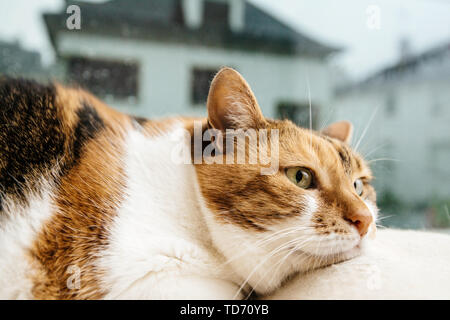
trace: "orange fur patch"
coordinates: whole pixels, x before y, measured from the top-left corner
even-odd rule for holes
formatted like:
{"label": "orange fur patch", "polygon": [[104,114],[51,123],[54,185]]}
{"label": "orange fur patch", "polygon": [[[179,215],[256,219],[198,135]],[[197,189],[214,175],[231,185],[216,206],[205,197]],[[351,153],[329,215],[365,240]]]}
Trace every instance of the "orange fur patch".
{"label": "orange fur patch", "polygon": [[[103,293],[98,285],[98,280],[102,272],[96,266],[96,256],[108,243],[108,228],[115,214],[116,209],[123,197],[124,184],[123,163],[121,163],[122,141],[118,136],[110,132],[106,132],[86,145],[85,152],[78,165],[62,178],[54,202],[56,209],[53,217],[44,227],[37,239],[30,253],[31,256],[40,268],[39,277],[35,278],[33,294],[37,299],[88,299],[94,299],[101,298]],[[70,266],[76,266],[81,272],[81,285],[79,290],[68,288],[67,281],[72,274],[67,271]]]}
{"label": "orange fur patch", "polygon": [[[108,228],[123,197],[125,179],[123,169],[122,157],[125,128],[132,125],[128,117],[110,109],[88,94],[82,91],[58,87],[58,104],[64,111],[63,125],[67,137],[67,160],[74,156],[70,152],[79,135],[86,136],[80,151],[80,157],[74,160],[74,165],[60,177],[53,201],[55,211],[51,219],[46,223],[29,252],[30,261],[35,270],[32,276],[34,284],[32,293],[36,299],[98,299],[104,295],[98,283],[103,270],[96,268],[96,260],[98,255],[108,243]],[[94,109],[99,118],[93,123],[89,123],[90,118],[80,119],[76,114],[83,106],[83,102]],[[69,288],[68,281],[72,275],[70,268],[80,268],[80,288]],[[103,126],[94,135],[87,132],[91,125],[96,125],[98,121]],[[85,128],[76,129],[81,121],[88,121]]]}

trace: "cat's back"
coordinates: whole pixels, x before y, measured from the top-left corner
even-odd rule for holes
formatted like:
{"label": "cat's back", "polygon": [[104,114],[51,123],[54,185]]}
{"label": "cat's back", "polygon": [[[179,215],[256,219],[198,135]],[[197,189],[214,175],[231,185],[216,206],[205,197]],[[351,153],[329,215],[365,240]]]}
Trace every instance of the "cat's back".
{"label": "cat's back", "polygon": [[[89,94],[81,90],[66,88],[56,84],[43,85],[33,81],[7,78],[0,78],[0,252],[0,296],[5,297],[29,298],[33,297],[60,297],[59,283],[68,278],[63,275],[76,254],[73,250],[88,250],[102,239],[101,221],[108,219],[109,208],[104,204],[107,200],[118,196],[121,181],[119,166],[122,134],[127,122],[127,118],[113,111]],[[92,240],[88,243],[79,240],[84,237]],[[101,166],[102,161],[109,165]]]}
{"label": "cat's back", "polygon": [[176,164],[171,157],[172,151],[180,142],[179,129],[184,129],[188,120],[174,119],[155,121],[132,117],[115,111],[85,91],[52,84],[44,85],[31,81],[0,78],[0,192],[0,298],[91,298],[116,297],[134,282],[149,272],[160,270],[163,265],[179,268],[180,254],[207,260],[211,259],[204,248],[206,234],[197,212],[195,173],[191,165]]}
{"label": "cat's back", "polygon": [[[78,240],[83,237],[90,237],[92,246],[102,238],[102,231],[98,229],[98,220],[106,220],[108,211],[102,201],[118,195],[118,178],[117,152],[120,148],[120,137],[117,133],[121,117],[111,112],[88,94],[80,90],[69,89],[53,84],[44,85],[26,80],[2,78],[0,82],[0,230],[0,296],[5,297],[21,297],[26,298],[35,293],[43,297],[57,296],[58,268],[64,273],[67,266],[64,260],[72,254],[76,244],[81,246],[76,250],[86,250],[87,246]],[[108,166],[99,166],[100,162],[109,161]],[[88,223],[91,219],[91,230],[86,230]],[[42,282],[41,288],[34,285]],[[75,219],[78,214],[83,219]],[[43,288],[51,288],[51,293]],[[101,208],[93,208],[99,204]],[[60,267],[54,262],[59,261]]]}

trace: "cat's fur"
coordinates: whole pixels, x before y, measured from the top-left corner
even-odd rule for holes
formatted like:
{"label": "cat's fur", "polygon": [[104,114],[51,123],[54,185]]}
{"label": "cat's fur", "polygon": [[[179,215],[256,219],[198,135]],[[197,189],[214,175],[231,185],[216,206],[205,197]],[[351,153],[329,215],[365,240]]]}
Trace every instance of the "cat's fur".
{"label": "cat's fur", "polygon": [[[208,119],[174,118],[156,121],[132,117],[115,111],[84,91],[55,85],[40,85],[30,81],[0,79],[0,298],[77,299],[118,298],[187,298],[221,299],[244,298],[253,291],[259,294],[271,293],[292,274],[348,259],[360,253],[367,235],[375,231],[376,207],[374,189],[370,186],[371,172],[364,160],[347,145],[352,128],[346,121],[332,125],[320,133],[300,128],[289,121],[277,121],[264,118],[249,86],[236,71],[225,67],[215,77],[208,96]],[[272,175],[261,175],[261,164],[186,164],[173,161],[173,150],[182,143],[191,147],[192,140],[186,140],[177,133],[182,129],[194,135],[194,120],[201,121],[201,131],[214,127],[226,137],[225,129],[262,129],[279,132],[279,169]],[[285,169],[290,167],[305,167],[314,172],[315,186],[309,189],[301,189],[286,178]],[[360,177],[365,185],[361,197],[356,194],[353,184]],[[225,156],[218,151],[212,158]]]}

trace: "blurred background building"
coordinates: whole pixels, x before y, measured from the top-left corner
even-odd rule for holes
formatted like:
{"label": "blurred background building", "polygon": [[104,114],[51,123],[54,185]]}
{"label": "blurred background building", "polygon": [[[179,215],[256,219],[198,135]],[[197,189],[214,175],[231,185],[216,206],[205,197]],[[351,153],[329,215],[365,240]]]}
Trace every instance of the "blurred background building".
{"label": "blurred background building", "polygon": [[[376,130],[366,131],[363,144],[356,142],[361,152],[372,161],[375,171],[377,191],[382,205],[389,206],[392,213],[400,211],[411,216],[414,211],[428,210],[427,214],[419,216],[411,222],[413,226],[427,224],[434,219],[432,215],[442,215],[441,220],[446,220],[448,213],[448,202],[450,191],[450,41],[416,55],[408,51],[408,45],[402,40],[400,47],[399,62],[377,72],[361,82],[338,89],[334,100],[335,119],[347,119],[358,125],[356,138],[360,137],[369,126]],[[430,202],[436,202],[436,207],[430,206]],[[404,220],[404,215],[396,220]],[[405,207],[402,211],[397,207]]]}
{"label": "blurred background building", "polygon": [[[334,120],[350,119],[355,125],[353,146],[367,158],[375,172],[375,184],[384,224],[406,228],[427,228],[450,227],[450,55],[450,25],[448,21],[450,2],[426,0],[349,0],[345,2],[292,0],[111,0],[70,1],[66,0],[43,0],[52,10],[37,9],[37,3],[22,0],[0,3],[0,74],[25,77],[45,81],[49,79],[86,88],[119,110],[141,116],[160,117],[178,114],[191,115],[206,115],[205,104],[210,82],[220,66],[230,66],[238,70],[251,85],[266,116],[276,118],[289,118],[301,126],[309,127],[311,103],[313,128],[320,129]],[[22,38],[43,36],[41,45],[31,49],[15,39],[2,39],[1,34],[7,28],[19,30]],[[65,10],[71,5],[79,6],[81,15],[81,29],[69,29],[66,23],[71,13]],[[438,34],[441,39],[415,50],[413,44],[420,39],[428,39]],[[397,59],[386,60],[386,53],[394,40],[398,45]],[[31,28],[27,23],[33,14],[39,17],[39,28]],[[16,9],[15,20],[7,26],[6,21]],[[408,18],[408,10],[416,11],[414,19]],[[334,34],[334,41],[325,40],[328,34]]]}
{"label": "blurred background building", "polygon": [[240,71],[251,84],[266,115],[272,117],[287,115],[299,121],[305,120],[308,124],[309,106],[307,91],[308,81],[314,84],[316,109],[331,102],[332,90],[326,58],[338,50],[319,42],[293,29],[259,8],[243,0],[218,1],[208,0],[114,0],[102,3],[67,2],[67,6],[77,3],[82,13],[83,22],[82,30],[69,30],[66,26],[67,15],[65,11],[43,16],[65,80],[77,83],[87,88],[121,110],[143,116],[160,116],[174,114],[205,115],[205,104],[211,79],[221,66],[230,66]]}
{"label": "blurred background building", "polygon": [[0,39],[0,74],[4,74],[12,76],[19,75],[30,78],[39,79],[46,79],[48,75],[41,63],[40,53],[36,51],[27,50],[21,47],[18,41],[11,42],[1,41]]}

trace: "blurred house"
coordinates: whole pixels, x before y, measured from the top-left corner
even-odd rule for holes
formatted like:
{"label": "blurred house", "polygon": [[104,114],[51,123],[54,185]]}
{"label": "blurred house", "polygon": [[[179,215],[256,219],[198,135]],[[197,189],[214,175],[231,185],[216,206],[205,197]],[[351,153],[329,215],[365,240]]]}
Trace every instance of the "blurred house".
{"label": "blurred house", "polygon": [[22,48],[18,42],[10,42],[0,41],[0,75],[17,76],[40,79],[45,76],[46,73],[41,63],[40,53],[36,51],[32,51]]}
{"label": "blurred house", "polygon": [[292,28],[263,10],[244,0],[113,0],[101,3],[90,3],[78,1],[67,1],[66,5],[77,4],[81,11],[81,30],[68,30],[65,23],[68,16],[65,12],[44,15],[46,26],[66,80],[80,84],[100,96],[112,105],[124,111],[143,116],[158,116],[174,114],[204,115],[206,99],[210,82],[220,66],[230,66],[241,72],[251,85],[265,114],[272,117],[288,117],[304,125],[309,124],[308,82],[310,86],[315,111],[329,103],[332,95],[327,58],[338,50],[321,43]]}
{"label": "blurred house", "polygon": [[431,199],[450,199],[450,42],[414,56],[402,46],[401,58],[397,64],[381,70],[361,83],[339,90],[334,105],[336,119],[348,119],[359,125],[354,140],[355,146],[373,115],[373,120],[358,148],[362,153],[375,160],[373,164],[376,172],[378,191],[389,193],[410,204],[419,204]]}

